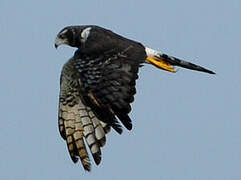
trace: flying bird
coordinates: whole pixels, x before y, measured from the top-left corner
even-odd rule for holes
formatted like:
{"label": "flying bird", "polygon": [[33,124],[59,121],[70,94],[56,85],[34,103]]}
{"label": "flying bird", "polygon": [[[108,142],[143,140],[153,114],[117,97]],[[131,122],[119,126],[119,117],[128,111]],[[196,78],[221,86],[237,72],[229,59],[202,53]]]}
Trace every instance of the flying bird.
{"label": "flying bird", "polygon": [[55,47],[65,44],[66,45],[77,48],[73,57],[68,60],[64,65],[62,69],[60,81],[59,110],[58,118],[59,130],[62,137],[66,142],[71,159],[75,163],[80,160],[85,170],[91,171],[91,164],[86,145],[88,146],[94,160],[97,165],[101,163],[101,148],[106,144],[106,135],[112,128],[121,135],[122,131],[122,123],[128,130],[132,130],[132,122],[129,116],[131,109],[131,104],[134,100],[134,96],[137,92],[135,87],[139,69],[144,64],[151,64],[158,68],[171,72],[175,72],[174,66],[178,66],[189,69],[212,74],[216,74],[214,72],[195,64],[173,57],[150,48],[138,42],[128,39],[102,27],[91,25],[85,25],[81,26],[70,26],[66,27],[59,32],[55,41]]}

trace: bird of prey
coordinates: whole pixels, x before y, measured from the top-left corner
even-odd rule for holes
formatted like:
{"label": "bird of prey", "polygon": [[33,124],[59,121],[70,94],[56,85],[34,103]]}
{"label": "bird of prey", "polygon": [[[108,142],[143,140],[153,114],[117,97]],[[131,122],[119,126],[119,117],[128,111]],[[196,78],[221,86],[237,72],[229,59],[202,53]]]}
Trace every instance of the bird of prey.
{"label": "bird of prey", "polygon": [[189,69],[214,74],[214,72],[194,64],[165,54],[145,46],[138,42],[128,39],[102,27],[91,25],[84,25],[82,26],[70,26],[66,27],[59,32],[55,41],[55,48],[63,44],[77,48],[73,57],[68,60],[63,67],[60,80],[59,110],[58,121],[60,134],[66,142],[72,161],[75,163],[80,159],[85,170],[90,171],[91,165],[86,145],[88,146],[94,160],[97,165],[101,163],[101,148],[106,144],[106,135],[112,128],[121,135],[122,129],[121,122],[128,130],[132,130],[132,123],[129,114],[131,110],[131,104],[134,100],[134,96],[137,92],[135,87],[139,69],[144,63],[151,64],[160,69],[172,72],[175,72],[174,66],[178,66]]}

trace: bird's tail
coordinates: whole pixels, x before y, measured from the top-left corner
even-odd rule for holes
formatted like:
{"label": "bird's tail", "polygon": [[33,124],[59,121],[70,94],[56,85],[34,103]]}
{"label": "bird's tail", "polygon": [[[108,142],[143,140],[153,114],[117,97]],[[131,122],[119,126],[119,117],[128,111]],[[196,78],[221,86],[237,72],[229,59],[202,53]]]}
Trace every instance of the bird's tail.
{"label": "bird's tail", "polygon": [[176,72],[174,68],[174,66],[178,66],[189,69],[203,72],[213,74],[215,74],[216,73],[212,71],[195,64],[170,56],[167,55],[157,51],[147,47],[145,49],[147,55],[146,62],[152,64],[161,69],[172,72]]}

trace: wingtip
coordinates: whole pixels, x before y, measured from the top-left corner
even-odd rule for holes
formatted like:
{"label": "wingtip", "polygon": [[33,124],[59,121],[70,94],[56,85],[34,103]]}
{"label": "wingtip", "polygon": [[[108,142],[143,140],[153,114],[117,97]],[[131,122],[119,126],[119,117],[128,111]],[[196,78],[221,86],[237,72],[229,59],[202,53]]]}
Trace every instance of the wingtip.
{"label": "wingtip", "polygon": [[74,157],[76,156],[71,154],[70,156],[73,163],[77,163],[78,162],[78,158],[76,157]]}
{"label": "wingtip", "polygon": [[115,123],[114,124],[113,122],[112,127],[117,133],[122,134],[123,130],[121,125],[117,122]]}
{"label": "wingtip", "polygon": [[91,170],[91,165],[89,164],[85,164],[87,165],[83,165],[85,171],[86,171],[90,172]]}
{"label": "wingtip", "polygon": [[122,114],[118,113],[117,116],[125,127],[127,128],[125,129],[132,130],[132,122],[129,116],[127,115],[129,114]]}
{"label": "wingtip", "polygon": [[95,160],[96,165],[99,165],[101,161],[101,152],[100,151],[98,152],[93,154],[94,162]]}
{"label": "wingtip", "polygon": [[133,128],[132,124],[127,124],[129,125],[124,127],[128,128],[126,129],[130,131],[131,129],[132,131],[132,126]]}

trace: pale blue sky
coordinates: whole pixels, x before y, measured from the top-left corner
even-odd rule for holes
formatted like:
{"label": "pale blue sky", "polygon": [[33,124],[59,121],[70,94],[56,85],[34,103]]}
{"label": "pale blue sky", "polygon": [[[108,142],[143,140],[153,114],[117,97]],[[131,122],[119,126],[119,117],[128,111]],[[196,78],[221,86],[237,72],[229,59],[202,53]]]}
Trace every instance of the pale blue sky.
{"label": "pale blue sky", "polygon": [[[102,0],[85,1],[81,0],[43,0],[39,1],[25,0],[18,1],[0,0],[0,47],[1,51],[0,72],[1,91],[0,98],[1,117],[0,144],[0,179],[11,180],[17,179],[30,180],[57,179],[55,180],[80,179],[91,180],[95,179],[118,180],[141,179],[160,180],[241,180],[241,71],[241,0],[205,0],[201,1],[189,0],[160,0],[137,1],[124,0],[120,1]],[[80,164],[73,164],[69,157],[65,142],[60,137],[57,127],[57,114],[60,71],[66,60],[73,55],[74,48],[62,47],[56,51],[53,45],[56,34],[65,26],[75,24],[96,24],[110,29],[124,36],[141,42],[148,46],[174,56],[188,60],[215,71],[217,76],[181,69],[175,74],[162,71],[152,66],[145,66],[141,70],[131,116],[133,120],[134,128],[131,132],[125,130],[121,136],[114,132],[108,135],[108,141],[103,151],[103,159],[100,166],[93,165],[92,173],[85,172]]]}

